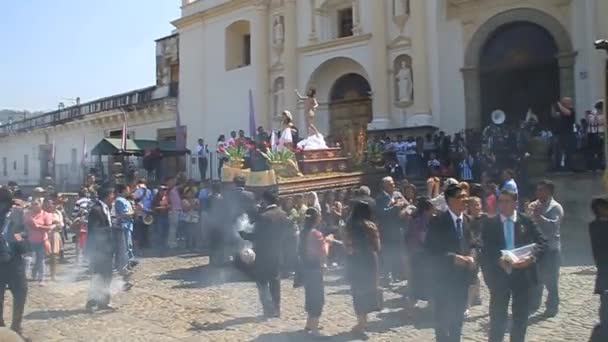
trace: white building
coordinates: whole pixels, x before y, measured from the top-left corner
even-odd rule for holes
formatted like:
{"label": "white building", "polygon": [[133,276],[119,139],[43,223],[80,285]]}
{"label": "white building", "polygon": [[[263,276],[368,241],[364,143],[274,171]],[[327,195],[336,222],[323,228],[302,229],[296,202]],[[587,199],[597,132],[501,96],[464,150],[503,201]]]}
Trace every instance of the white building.
{"label": "white building", "polygon": [[175,140],[175,130],[177,106],[178,56],[178,38],[176,34],[157,40],[157,85],[141,89],[59,109],[51,112],[0,126],[0,184],[5,184],[9,181],[15,181],[24,186],[36,186],[46,177],[52,177],[59,189],[72,189],[81,184],[89,167],[94,165],[97,159],[91,156],[91,150],[104,138],[121,138],[125,115],[127,119],[128,136],[132,139]]}
{"label": "white building", "polygon": [[327,134],[340,135],[348,131],[397,129],[434,126],[449,132],[483,126],[494,109],[504,109],[511,123],[521,119],[530,107],[543,120],[549,115],[550,105],[561,96],[574,97],[579,114],[601,97],[606,54],[593,49],[593,40],[608,36],[608,28],[602,15],[608,14],[608,1],[600,0],[233,0],[182,0],[182,16],[174,22],[180,36],[180,87],[179,110],[190,132],[201,132],[188,135],[188,146],[193,147],[199,135],[209,141],[232,130],[248,127],[248,90],[253,89],[257,125],[276,126],[275,118],[285,108],[297,114],[299,126],[303,127],[303,114],[293,90],[297,88],[303,93],[310,87],[315,88],[320,107],[317,113],[317,126]]}

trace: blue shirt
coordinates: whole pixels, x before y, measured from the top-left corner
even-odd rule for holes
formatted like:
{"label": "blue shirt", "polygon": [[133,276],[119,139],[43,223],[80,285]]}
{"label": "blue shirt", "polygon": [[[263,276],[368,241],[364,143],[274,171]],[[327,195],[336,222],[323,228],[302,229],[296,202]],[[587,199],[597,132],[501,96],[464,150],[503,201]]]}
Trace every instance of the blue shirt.
{"label": "blue shirt", "polygon": [[151,212],[152,210],[152,206],[153,196],[152,191],[146,188],[138,188],[135,192],[135,198],[138,199],[140,204],[142,205],[145,212]]}
{"label": "blue shirt", "polygon": [[[515,192],[517,195],[518,191],[518,188],[516,182],[513,180],[515,179],[511,179],[505,182],[500,190],[509,190]],[[498,193],[497,196],[499,195]]]}
{"label": "blue shirt", "polygon": [[133,217],[122,216],[133,213],[133,208],[131,204],[127,199],[122,196],[116,198],[114,205],[115,211],[117,218],[116,222],[119,227],[125,230],[133,231]]}

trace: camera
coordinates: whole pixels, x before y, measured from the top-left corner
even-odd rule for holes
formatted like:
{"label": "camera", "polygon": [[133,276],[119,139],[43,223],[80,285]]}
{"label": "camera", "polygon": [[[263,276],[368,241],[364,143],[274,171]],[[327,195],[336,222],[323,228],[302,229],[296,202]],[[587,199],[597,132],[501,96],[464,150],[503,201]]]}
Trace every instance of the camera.
{"label": "camera", "polygon": [[608,54],[608,40],[604,39],[600,40],[596,40],[594,43],[594,45],[597,50],[605,50]]}

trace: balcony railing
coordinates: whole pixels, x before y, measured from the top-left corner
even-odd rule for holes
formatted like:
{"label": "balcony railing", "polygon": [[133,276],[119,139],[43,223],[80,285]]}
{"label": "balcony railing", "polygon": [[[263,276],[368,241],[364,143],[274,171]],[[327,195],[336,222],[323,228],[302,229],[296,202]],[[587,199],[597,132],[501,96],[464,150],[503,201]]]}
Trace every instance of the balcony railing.
{"label": "balcony railing", "polygon": [[[4,124],[0,126],[0,137],[13,133],[25,131],[37,128],[41,128],[60,124],[84,117],[84,116],[131,106],[135,106],[145,104],[164,97],[170,96],[175,97],[177,92],[170,91],[166,94],[159,95],[156,91],[158,87],[154,86],[100,99],[82,104],[60,109],[37,116],[17,121]],[[171,85],[176,89],[177,85]]]}

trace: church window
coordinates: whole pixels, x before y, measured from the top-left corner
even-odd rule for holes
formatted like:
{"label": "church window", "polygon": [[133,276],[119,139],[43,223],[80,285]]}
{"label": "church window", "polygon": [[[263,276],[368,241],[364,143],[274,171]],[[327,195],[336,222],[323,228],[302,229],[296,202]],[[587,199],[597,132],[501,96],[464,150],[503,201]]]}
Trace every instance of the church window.
{"label": "church window", "polygon": [[337,14],[338,18],[338,38],[344,37],[351,36],[353,35],[353,11],[352,7],[342,9],[338,10]]}
{"label": "church window", "polygon": [[233,23],[226,28],[225,33],[225,66],[226,70],[230,70],[248,66],[251,64],[251,41],[250,22],[242,20]]}

